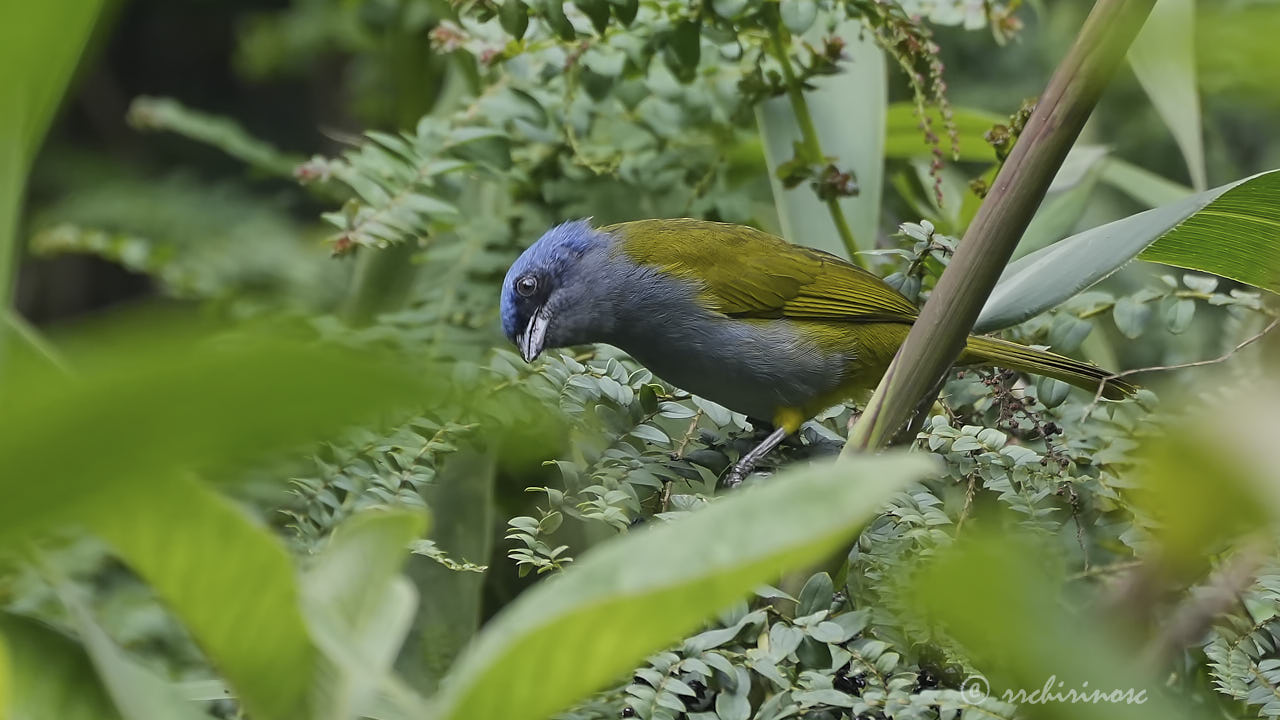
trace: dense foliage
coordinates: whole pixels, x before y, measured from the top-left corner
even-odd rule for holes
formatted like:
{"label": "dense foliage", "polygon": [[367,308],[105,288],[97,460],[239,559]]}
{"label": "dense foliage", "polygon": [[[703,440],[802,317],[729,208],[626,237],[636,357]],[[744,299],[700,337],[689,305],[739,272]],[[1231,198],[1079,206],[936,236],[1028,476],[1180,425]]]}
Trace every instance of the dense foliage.
{"label": "dense foliage", "polygon": [[[849,504],[846,519],[786,510],[775,488],[776,517],[749,498],[839,453],[857,408],[838,406],[810,421],[758,469],[740,500],[718,487],[718,478],[768,430],[662,380],[605,345],[550,353],[532,366],[509,350],[497,329],[498,286],[511,260],[549,225],[590,215],[596,224],[647,217],[693,216],[758,226],[850,256],[923,304],[950,259],[1033,105],[1027,104],[1085,9],[1018,2],[884,0],[304,0],[240,19],[234,70],[250,81],[334,65],[347,116],[368,129],[342,146],[282,151],[236,122],[180,103],[147,95],[131,101],[128,123],[150,141],[207,144],[237,162],[212,182],[207,173],[127,169],[56,140],[34,170],[26,232],[33,255],[92,254],[150,277],[168,304],[195,308],[222,333],[208,350],[215,358],[185,374],[181,346],[158,344],[152,368],[180,401],[192,384],[219,390],[250,375],[258,354],[219,359],[213,350],[254,326],[304,343],[236,397],[265,404],[315,392],[316,402],[245,427],[298,424],[308,432],[267,432],[253,455],[194,444],[191,457],[141,458],[139,475],[169,470],[182,480],[96,496],[115,518],[40,533],[0,569],[0,630],[16,660],[14,717],[43,717],[37,702],[21,697],[36,647],[68,669],[45,685],[53,696],[81,682],[83,706],[108,717],[462,717],[507,692],[559,717],[669,720],[1014,717],[1074,713],[1073,706],[1001,700],[999,689],[1035,686],[1096,656],[1098,673],[1148,651],[1142,667],[1103,677],[1161,698],[1139,711],[1280,716],[1280,586],[1271,541],[1238,539],[1273,521],[1275,468],[1245,430],[1225,441],[1232,428],[1267,426],[1278,398],[1253,350],[1235,352],[1275,326],[1277,175],[1261,175],[1209,205],[1254,240],[1203,252],[1244,258],[1214,265],[1169,240],[1168,229],[1214,199],[1129,234],[1146,239],[1125,257],[1099,261],[1087,249],[1055,268],[1106,280],[1000,332],[1111,368],[1147,368],[1225,357],[1219,372],[1174,368],[1135,377],[1145,388],[1135,400],[1102,402],[1063,383],[996,370],[956,371],[911,445],[933,469],[888,460],[842,481],[870,489],[857,506],[857,491],[815,487]],[[1196,143],[1183,143],[1186,107],[1151,112],[1182,96],[1178,70],[1156,79],[1136,60],[1078,143],[1019,248],[1020,257],[1087,229],[1280,164],[1280,145],[1257,126],[1275,90],[1225,81],[1217,55],[1201,61],[1221,87],[1204,99],[1208,149],[1203,148],[1193,67]],[[189,413],[157,414],[151,443],[242,422],[231,414],[202,419],[198,387]],[[1201,245],[1227,233],[1207,215],[1183,227]],[[376,366],[320,360],[340,347],[394,367],[378,376]],[[103,478],[118,481],[129,462],[107,453]],[[129,442],[128,428],[109,428],[93,448]],[[1234,9],[1217,9],[1202,22],[1221,33]],[[990,674],[991,696],[974,696],[967,678]],[[236,482],[229,501],[195,479]],[[1086,712],[1134,717],[1122,704],[1086,707]],[[581,688],[560,677],[580,653]],[[1093,629],[1125,625],[1124,637],[1094,638]],[[228,595],[241,598],[236,617],[216,607]],[[1169,264],[1128,263],[1140,250]],[[167,525],[136,509],[161,505]]]}

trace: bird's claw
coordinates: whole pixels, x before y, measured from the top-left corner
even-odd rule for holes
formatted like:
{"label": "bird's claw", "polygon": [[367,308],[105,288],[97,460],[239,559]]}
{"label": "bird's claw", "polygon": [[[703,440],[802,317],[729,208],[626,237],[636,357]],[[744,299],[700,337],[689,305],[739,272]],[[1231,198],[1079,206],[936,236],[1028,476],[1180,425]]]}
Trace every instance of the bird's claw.
{"label": "bird's claw", "polygon": [[743,483],[753,467],[740,462],[733,465],[723,481],[723,486],[727,489],[732,489],[737,487]]}

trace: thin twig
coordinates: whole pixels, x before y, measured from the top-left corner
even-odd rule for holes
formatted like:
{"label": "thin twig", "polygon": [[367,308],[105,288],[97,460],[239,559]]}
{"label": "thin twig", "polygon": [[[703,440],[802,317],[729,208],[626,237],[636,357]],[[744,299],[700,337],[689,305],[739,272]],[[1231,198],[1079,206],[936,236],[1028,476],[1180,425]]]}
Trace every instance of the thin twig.
{"label": "thin twig", "polygon": [[1133,569],[1142,565],[1142,560],[1133,560],[1092,567],[1083,570],[1072,575],[1066,579],[1070,581],[1087,579],[1100,576],[1118,573]]}
{"label": "thin twig", "polygon": [[1280,325],[1280,317],[1276,317],[1264,328],[1254,335],[1241,342],[1217,358],[1167,365],[1159,365],[1132,369],[1110,374],[1100,383],[1093,400],[1085,409],[1083,417],[1088,418],[1101,400],[1103,392],[1110,381],[1141,373],[1172,370],[1206,366],[1220,363],[1229,359],[1238,352],[1261,339]]}
{"label": "thin twig", "polygon": [[1189,597],[1180,605],[1169,619],[1161,624],[1161,632],[1151,640],[1144,655],[1151,667],[1163,667],[1174,654],[1197,641],[1216,617],[1231,607],[1240,593],[1253,583],[1255,576],[1265,560],[1269,543],[1259,538],[1249,541],[1213,574],[1205,585],[1192,590]]}

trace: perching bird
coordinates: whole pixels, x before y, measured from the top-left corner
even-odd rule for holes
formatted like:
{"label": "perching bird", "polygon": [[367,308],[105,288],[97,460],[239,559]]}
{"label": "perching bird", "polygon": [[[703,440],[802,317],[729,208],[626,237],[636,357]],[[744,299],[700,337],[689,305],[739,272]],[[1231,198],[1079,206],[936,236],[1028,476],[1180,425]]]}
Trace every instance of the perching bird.
{"label": "perching bird", "polygon": [[[502,329],[529,363],[546,348],[600,342],[619,347],[667,382],[748,416],[772,422],[776,430],[736,465],[727,482],[738,484],[759,459],[819,411],[875,388],[919,313],[914,304],[875,275],[833,255],[789,243],[767,233],[745,226],[690,219],[651,219],[593,229],[586,221],[567,222],[551,229],[517,259],[504,279],[501,300]],[[991,365],[1047,376],[1093,391],[1104,382],[1103,396],[1115,400],[1132,394],[1136,388],[1087,363],[991,337],[970,336],[957,365]]]}

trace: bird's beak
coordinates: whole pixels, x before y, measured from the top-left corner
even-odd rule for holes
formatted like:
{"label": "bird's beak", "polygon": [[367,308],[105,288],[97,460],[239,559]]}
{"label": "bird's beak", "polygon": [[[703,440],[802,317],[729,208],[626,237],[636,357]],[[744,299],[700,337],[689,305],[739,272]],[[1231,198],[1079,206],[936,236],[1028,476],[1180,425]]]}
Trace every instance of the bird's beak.
{"label": "bird's beak", "polygon": [[527,362],[532,362],[541,354],[544,344],[546,331],[548,326],[548,319],[543,307],[539,307],[532,315],[524,331],[517,336],[517,344],[522,358]]}

